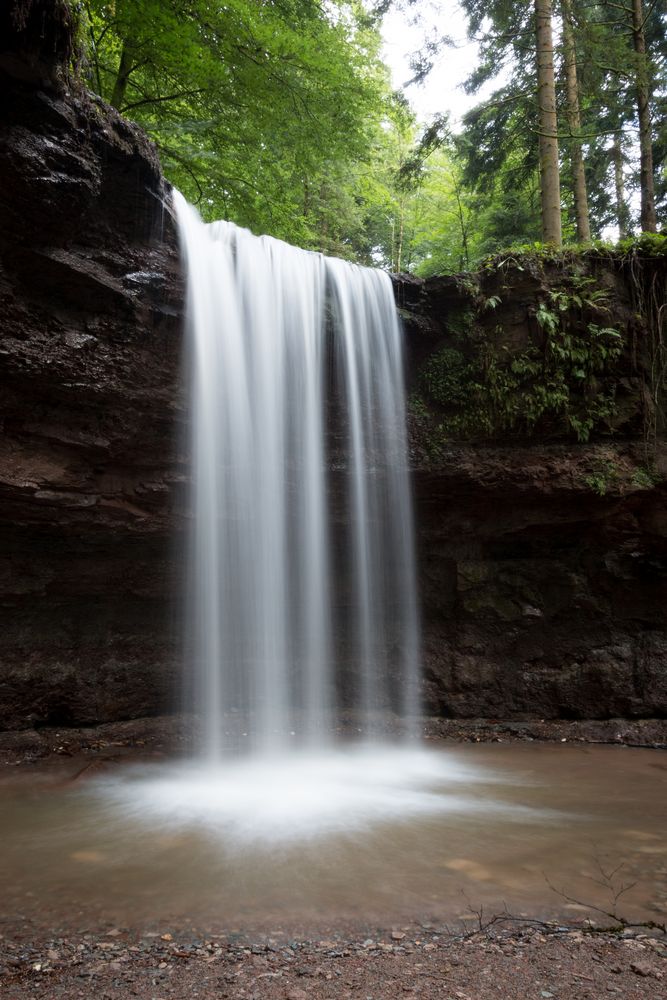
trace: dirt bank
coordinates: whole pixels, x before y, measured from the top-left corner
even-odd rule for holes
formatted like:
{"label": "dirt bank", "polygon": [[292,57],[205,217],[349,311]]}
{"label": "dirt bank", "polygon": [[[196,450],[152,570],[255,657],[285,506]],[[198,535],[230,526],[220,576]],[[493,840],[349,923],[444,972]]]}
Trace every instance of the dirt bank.
{"label": "dirt bank", "polygon": [[525,926],[511,922],[475,932],[426,925],[397,928],[367,928],[363,935],[347,936],[342,928],[332,928],[329,937],[317,940],[295,939],[279,928],[271,937],[252,938],[241,933],[198,928],[187,931],[158,926],[140,936],[118,927],[64,934],[25,924],[18,930],[7,927],[0,943],[0,973],[6,999],[54,1000],[61,997],[131,998],[197,997],[207,1000],[393,1000],[406,996],[459,1000],[591,1000],[609,996],[632,1000],[663,1000],[667,995],[667,944],[663,936],[620,936],[547,926]]}

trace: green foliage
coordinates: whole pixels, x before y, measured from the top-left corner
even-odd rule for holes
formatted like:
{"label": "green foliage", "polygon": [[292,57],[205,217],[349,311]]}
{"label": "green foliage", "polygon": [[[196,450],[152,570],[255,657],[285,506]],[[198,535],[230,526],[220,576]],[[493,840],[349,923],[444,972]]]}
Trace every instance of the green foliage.
{"label": "green foliage", "polygon": [[619,241],[616,248],[618,252],[627,256],[637,253],[647,256],[654,257],[667,257],[667,234],[659,233],[642,233],[637,236],[628,237]]}
{"label": "green foliage", "polygon": [[591,471],[583,480],[586,486],[599,496],[604,496],[614,490],[624,491],[630,485],[636,489],[653,489],[661,482],[661,478],[653,466],[640,466],[634,469],[628,482],[627,471],[625,475],[614,460],[608,457],[600,456],[591,463]]}
{"label": "green foliage", "polygon": [[234,0],[218,5],[201,0],[88,0],[88,84],[125,114],[139,122],[157,142],[167,177],[210,218],[221,217],[304,245],[352,256],[369,252],[365,230],[367,190],[363,178],[378,165],[384,123],[405,115],[404,106],[393,100],[379,56],[380,40],[377,32],[355,0],[337,0],[325,6],[306,0],[286,0],[265,4]]}
{"label": "green foliage", "polygon": [[467,269],[477,256],[476,243],[479,237],[472,236],[475,225],[473,200],[463,186],[460,167],[454,149],[449,145],[443,145],[432,153],[426,161],[414,157],[414,129],[410,145],[404,149],[401,163],[395,175],[399,193],[398,199],[403,236],[402,267],[424,277],[449,271]]}
{"label": "green foliage", "polygon": [[609,490],[614,488],[618,484],[619,478],[619,471],[614,461],[606,458],[600,458],[594,463],[592,471],[588,476],[584,477],[585,484],[594,492],[599,496],[605,496]]}
{"label": "green foliage", "polygon": [[[570,273],[575,268],[586,267],[586,262],[598,259],[618,262],[619,267],[636,257],[659,260],[667,254],[667,234],[643,233],[636,236],[630,236],[616,242],[596,240],[586,244],[573,244],[560,249],[535,241],[531,243],[516,243],[503,247],[496,252],[483,258],[479,263],[481,272],[492,272],[500,268],[513,268],[519,271],[529,271],[540,279],[545,265],[555,265]],[[579,284],[579,278],[571,273],[570,280],[575,291],[574,302],[578,293],[585,290],[586,284],[595,285],[594,279],[584,279],[583,284]],[[607,291],[598,290],[593,298],[599,302],[606,297]],[[589,305],[595,305],[595,301],[590,301]]]}
{"label": "green foliage", "polygon": [[493,411],[493,424],[506,431],[516,431],[530,435],[542,421],[557,426],[563,422],[581,443],[589,440],[592,431],[606,425],[615,413],[614,389],[601,389],[597,376],[605,374],[609,365],[621,355],[622,341],[618,331],[589,323],[583,330],[563,323],[561,317],[540,305],[535,318],[545,334],[544,344],[511,357],[495,354],[489,358],[487,376]]}
{"label": "green foliage", "polygon": [[502,300],[499,295],[493,295],[483,301],[483,309],[494,309],[501,304]]}
{"label": "green foliage", "polygon": [[432,357],[426,364],[421,372],[421,382],[424,391],[432,401],[443,407],[458,407],[466,405],[470,385],[474,377],[474,367],[468,363],[461,352],[451,348],[444,348]]}
{"label": "green foliage", "polygon": [[483,324],[489,311],[502,310],[504,297],[496,294],[486,297],[473,289],[476,312],[468,326],[454,327],[461,348],[446,347],[430,358],[420,373],[421,397],[437,411],[436,438],[498,437],[509,434],[529,437],[535,433],[572,436],[582,443],[589,440],[593,432],[611,432],[616,408],[613,370],[624,349],[621,332],[601,321],[608,313],[608,293],[591,278],[572,274],[541,293],[534,306],[535,329],[528,347],[510,350],[502,324],[490,336]]}
{"label": "green foliage", "polygon": [[[463,134],[453,135],[446,115],[435,116],[418,139],[414,120],[404,98],[390,92],[387,69],[381,62],[378,22],[358,0],[334,0],[324,5],[308,0],[278,0],[265,4],[234,0],[222,5],[200,0],[82,0],[77,4],[86,51],[81,70],[89,86],[141,124],[157,142],[167,177],[209,218],[221,217],[311,248],[424,276],[464,270],[510,246],[531,245],[539,236],[539,188],[535,136],[533,0],[461,0],[471,30],[480,40],[480,62],[472,68],[466,89],[475,93],[505,69],[504,85],[465,116]],[[576,29],[593,230],[598,234],[616,218],[611,169],[610,136],[621,145],[628,201],[631,205],[634,159],[630,135],[635,126],[633,70],[626,13],[610,15],[604,0],[577,11]],[[646,32],[650,50],[655,123],[661,122],[664,100],[659,73],[667,51],[664,17],[654,5],[647,9]],[[656,155],[667,146],[667,130],[656,125]],[[563,228],[571,230],[567,194]]]}
{"label": "green foliage", "polygon": [[662,481],[660,474],[654,468],[641,466],[637,468],[633,473],[632,480],[633,485],[641,489],[652,489]]}

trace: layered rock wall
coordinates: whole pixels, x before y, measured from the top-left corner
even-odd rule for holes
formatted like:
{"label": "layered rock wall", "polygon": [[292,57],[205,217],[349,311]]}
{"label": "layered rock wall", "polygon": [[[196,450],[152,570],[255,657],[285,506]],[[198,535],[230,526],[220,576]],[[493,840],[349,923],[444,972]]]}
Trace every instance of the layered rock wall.
{"label": "layered rock wall", "polygon": [[141,132],[104,105],[51,79],[38,60],[0,54],[2,101],[0,109],[0,381],[0,511],[0,726],[89,722],[151,713],[164,708],[173,682],[175,655],[167,596],[171,591],[171,536],[183,473],[179,460],[179,429],[182,423],[180,288],[175,239],[156,153]]}
{"label": "layered rock wall", "polygon": [[[397,295],[408,329],[412,443],[419,536],[427,703],[434,713],[453,716],[579,718],[663,716],[667,713],[667,488],[667,455],[663,435],[664,351],[659,327],[667,279],[665,245],[661,256],[635,249],[628,256],[592,251],[588,256],[498,261],[478,275],[429,280],[396,279]],[[598,329],[614,330],[619,340],[609,356],[582,378],[579,359],[561,380],[543,359],[549,345],[536,316],[543,308],[559,322],[549,342],[565,343],[578,360]],[[526,420],[529,408],[545,384],[552,393],[532,428]],[[588,440],[579,441],[566,417],[570,413],[578,433],[592,415]]]}
{"label": "layered rock wall", "polygon": [[[174,577],[183,574],[177,540],[185,528],[183,442],[187,420],[180,367],[182,294],[174,228],[155,152],[141,132],[98,101],[53,78],[40,59],[0,53],[0,185],[2,212],[0,228],[0,421],[0,727],[91,723],[164,712],[172,704],[179,663]],[[470,386],[446,386],[450,396],[435,403],[424,396],[424,372],[449,349],[474,366],[461,339],[461,319],[480,303],[459,279],[398,280],[397,296],[406,316],[424,636],[426,709],[445,716],[568,717],[651,716],[667,712],[667,644],[665,636],[667,529],[660,429],[652,420],[650,470],[647,461],[645,364],[631,343],[634,312],[623,277],[616,276],[615,305],[626,337],[621,368],[604,376],[618,386],[616,415],[580,444],[552,422],[533,435],[463,424],[457,415],[470,412]],[[497,297],[492,316],[473,325],[473,341],[524,352],[535,335],[535,310],[544,292],[519,271],[501,289],[485,288],[486,301]]]}

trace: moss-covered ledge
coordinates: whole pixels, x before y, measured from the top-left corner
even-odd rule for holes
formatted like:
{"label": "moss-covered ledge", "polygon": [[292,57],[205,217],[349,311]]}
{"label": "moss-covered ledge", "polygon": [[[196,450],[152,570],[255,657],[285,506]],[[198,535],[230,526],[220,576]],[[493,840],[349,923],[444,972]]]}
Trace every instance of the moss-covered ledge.
{"label": "moss-covered ledge", "polygon": [[655,446],[665,429],[664,397],[667,359],[665,302],[667,298],[667,236],[646,235],[611,247],[554,253],[535,250],[490,258],[477,272],[420,280],[403,276],[395,278],[397,301],[408,330],[410,370],[409,402],[413,450],[417,463],[438,464],[441,452],[452,442],[574,442],[632,440],[644,442],[645,453],[638,472],[647,482],[653,474]]}

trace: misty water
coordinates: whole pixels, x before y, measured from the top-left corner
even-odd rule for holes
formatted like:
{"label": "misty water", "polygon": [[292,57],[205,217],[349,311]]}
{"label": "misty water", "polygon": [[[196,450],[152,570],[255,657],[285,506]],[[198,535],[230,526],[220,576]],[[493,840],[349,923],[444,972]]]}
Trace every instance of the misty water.
{"label": "misty water", "polygon": [[[127,766],[114,762],[69,781],[81,768],[81,761],[55,761],[0,784],[3,850],[0,855],[0,875],[5,911],[57,925],[181,926],[205,922],[220,929],[291,930],[309,935],[332,926],[400,925],[403,920],[455,921],[483,905],[486,914],[504,908],[543,917],[605,919],[580,903],[608,908],[616,891],[626,884],[633,887],[619,899],[619,911],[627,918],[664,919],[667,902],[667,766],[658,752],[618,747],[492,744],[449,747],[431,753],[436,762],[430,776],[391,775],[391,754],[357,759],[359,780],[355,788],[345,780],[336,802],[326,801],[326,788],[336,784],[325,760],[313,759],[290,789],[276,784],[277,770],[266,769],[253,779],[246,770],[232,771],[212,809],[205,774],[192,775],[188,808],[167,810],[159,795],[175,793],[162,785],[170,771],[154,764],[130,778],[123,773]],[[143,798],[126,795],[132,779],[154,788]],[[609,874],[621,864],[608,890],[601,885],[600,867]],[[311,808],[310,793],[326,806],[318,813]]]}

